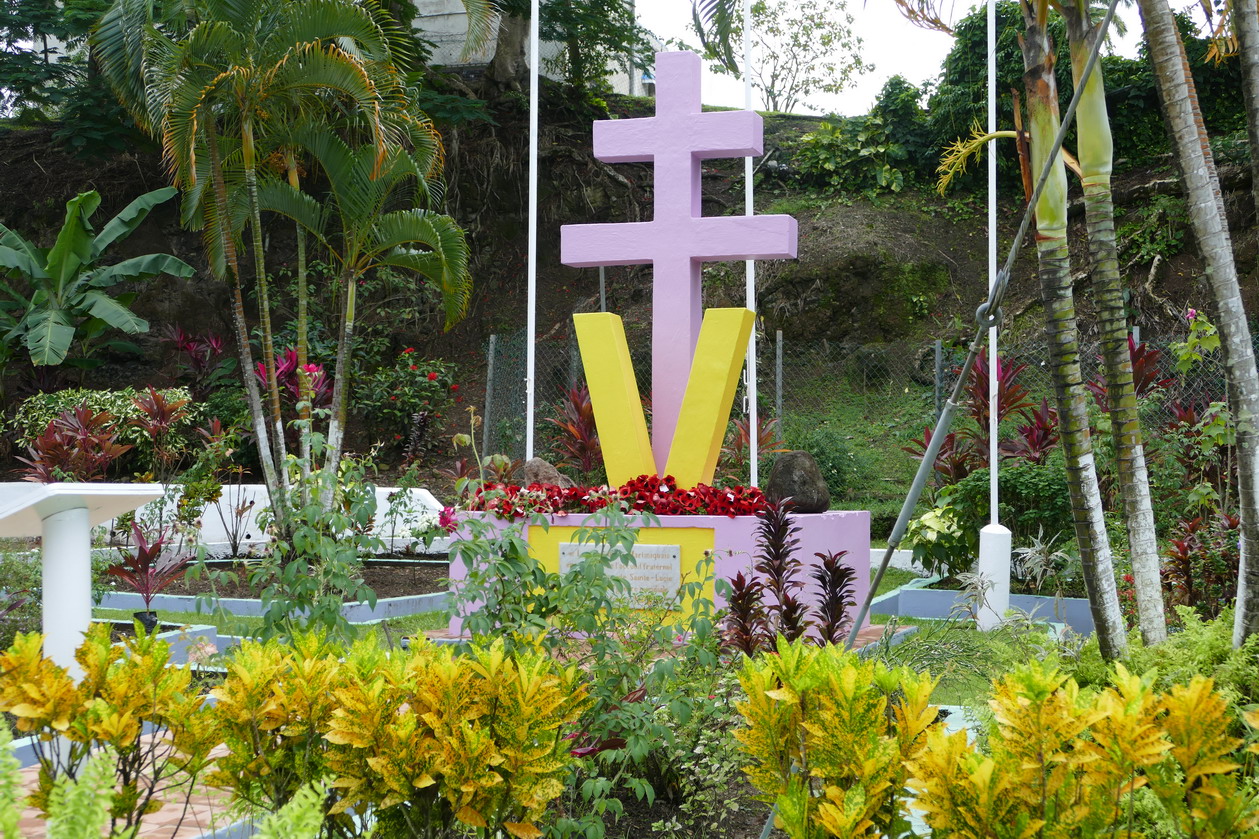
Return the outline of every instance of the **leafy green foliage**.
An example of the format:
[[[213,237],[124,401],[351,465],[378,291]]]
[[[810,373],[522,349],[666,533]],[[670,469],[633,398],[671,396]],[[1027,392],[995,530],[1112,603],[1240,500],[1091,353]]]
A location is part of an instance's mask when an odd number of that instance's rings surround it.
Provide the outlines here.
[[[817,463],[833,500],[843,499],[850,489],[854,488],[865,472],[865,468],[847,436],[839,430],[825,422],[790,426],[786,435],[786,443],[790,449],[807,451]]]
[[[1121,259],[1147,265],[1156,258],[1166,259],[1176,255],[1184,246],[1188,230],[1188,216],[1185,201],[1178,196],[1156,195],[1149,202],[1124,211],[1120,218],[1117,233]]]
[[[627,56],[632,66],[650,67],[654,62],[646,30],[637,24],[632,3],[625,0],[554,0],[543,5],[539,24],[542,38],[560,43],[563,47],[551,62],[553,68],[563,73],[573,87],[585,93],[599,90],[611,67],[625,61]],[[521,17],[528,17],[528,3],[521,0],[510,0],[506,5]]]
[[[924,178],[932,178],[935,167],[935,159],[938,149],[931,144],[929,116],[922,106],[924,91],[915,86],[902,76],[897,75],[888,80],[880,92],[870,113],[880,118],[888,136],[904,149],[905,157],[901,168],[903,172]]]
[[[458,387],[455,378],[456,369],[454,365],[437,359],[423,359],[411,348],[405,348],[394,359],[392,365],[383,367],[363,379],[358,386],[356,405],[370,426],[390,442],[402,441],[411,428],[415,415],[422,412],[439,417],[451,404]]]
[[[95,390],[71,388],[34,395],[22,401],[13,415],[6,424],[6,428],[23,444],[30,444],[46,430],[50,422],[65,412],[83,406],[98,414],[106,414],[111,418],[110,427],[121,443],[134,447],[141,463],[151,467],[158,456],[157,441],[151,432],[144,427],[145,414],[140,404],[141,392],[129,387],[117,390]],[[191,398],[185,388],[171,388],[156,392],[166,403],[176,403]],[[177,436],[190,431],[195,417],[186,413],[168,430]]]
[[[823,122],[813,131],[803,136],[792,154],[792,166],[796,176],[802,183],[837,191],[875,193],[882,191],[900,191],[904,185],[904,174],[899,167],[907,156],[906,150],[886,129],[882,117],[873,114],[865,117],[838,118],[833,122]]]
[[[0,268],[15,286],[0,281],[0,290],[7,298],[0,301],[0,325],[6,326],[5,342],[22,341],[34,365],[60,365],[65,359],[77,339],[82,359],[89,359],[96,340],[111,327],[132,334],[147,331],[149,325],[128,308],[134,294],[112,296],[106,291],[122,281],[144,279],[164,274],[181,277],[192,276],[193,267],[169,254],[152,254],[130,258],[108,266],[100,264],[105,252],[131,234],[154,207],[175,196],[173,187],[152,191],[134,200],[97,233],[89,221],[101,202],[95,191],[80,194],[66,204],[66,219],[51,249],[42,250],[13,230],[0,224]]]
[[[583,547],[579,562],[565,573],[549,572],[531,554],[517,524],[500,526],[472,517],[461,522],[461,537],[452,548],[452,562],[462,562],[468,574],[453,590],[455,612],[475,639],[502,639],[510,649],[538,649],[580,666],[591,703],[575,724],[574,753],[584,759],[565,796],[566,815],[557,820],[554,829],[560,835],[603,836],[603,813],[618,815],[622,806],[612,793],[623,783],[640,798],[651,799],[659,792],[635,769],[656,750],[670,744],[671,730],[654,710],[665,705],[674,719],[684,723],[690,719],[697,698],[672,679],[680,666],[704,672],[718,666],[712,602],[707,592],[711,582],[711,560],[704,562],[699,580],[686,579],[673,597],[647,602],[632,598],[629,582],[611,571],[633,564],[638,522],[652,524],[654,517],[646,513],[633,520],[615,504],[589,517],[572,539]],[[536,516],[530,528],[546,528],[546,520]]]

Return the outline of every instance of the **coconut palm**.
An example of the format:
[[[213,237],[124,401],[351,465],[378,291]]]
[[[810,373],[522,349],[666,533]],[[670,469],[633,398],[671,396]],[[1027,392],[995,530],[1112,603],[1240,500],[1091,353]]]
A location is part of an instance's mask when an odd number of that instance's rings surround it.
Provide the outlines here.
[[[1057,150],[1048,181],[1036,205],[1037,248],[1042,299],[1046,314],[1046,334],[1059,416],[1061,440],[1065,456],[1069,490],[1085,582],[1102,653],[1107,658],[1117,658],[1126,648],[1125,629],[1119,607],[1109,540],[1105,525],[1091,442],[1085,390],[1082,379],[1067,237],[1067,183],[1065,165]],[[1025,66],[1024,83],[1029,121],[1032,172],[1043,172],[1060,125],[1053,53],[1047,29],[1049,6],[1047,0],[1021,0],[1025,29],[1021,41]]]
[[[1229,404],[1235,422],[1239,464],[1239,505],[1242,519],[1243,565],[1239,575],[1234,643],[1239,645],[1250,635],[1259,631],[1259,476],[1259,376],[1241,294],[1219,181],[1198,103],[1196,89],[1171,8],[1165,0],[1137,0],[1156,79],[1186,191],[1191,226],[1203,258],[1216,309],[1215,314],[1227,373]]]
[[[448,328],[466,313],[471,289],[466,238],[452,218],[426,210],[432,199],[441,143],[428,120],[413,119],[407,125],[408,143],[389,146],[382,158],[373,145],[353,147],[326,124],[312,122],[295,127],[288,139],[311,155],[328,180],[329,194],[325,206],[295,187],[291,180],[267,179],[260,190],[262,207],[295,220],[326,249],[338,267],[342,305],[325,468],[335,470],[341,454],[347,411],[350,369],[356,324],[358,279],[371,270],[389,268],[418,273],[437,284]]]
[[[1107,398],[1119,482],[1123,498],[1136,595],[1139,626],[1146,644],[1161,643],[1167,635],[1157,541],[1128,338],[1128,328],[1123,301],[1123,284],[1119,273],[1111,185],[1113,145],[1105,96],[1102,66],[1096,63],[1083,89],[1075,114],[1078,131],[1077,157],[1084,195],[1093,288],[1096,295],[1107,390]],[[1079,84],[1089,55],[1103,33],[1101,23],[1094,23],[1086,0],[1068,0],[1057,7],[1066,21],[1074,81]]]

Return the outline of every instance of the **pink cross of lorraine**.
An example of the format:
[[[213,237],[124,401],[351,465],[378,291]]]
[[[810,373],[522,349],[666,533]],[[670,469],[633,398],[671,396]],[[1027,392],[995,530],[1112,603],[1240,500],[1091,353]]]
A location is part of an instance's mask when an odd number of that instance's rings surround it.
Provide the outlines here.
[[[798,252],[796,219],[786,215],[702,217],[701,160],[761,155],[763,147],[763,119],[754,111],[702,112],[700,91],[701,63],[695,52],[659,52],[656,57],[656,117],[594,122],[594,156],[605,162],[654,162],[654,214],[651,222],[568,225],[561,227],[561,262],[574,268],[648,263],[653,266],[652,331],[652,446],[658,472],[662,474],[677,424],[702,320],[702,262],[794,258]]]

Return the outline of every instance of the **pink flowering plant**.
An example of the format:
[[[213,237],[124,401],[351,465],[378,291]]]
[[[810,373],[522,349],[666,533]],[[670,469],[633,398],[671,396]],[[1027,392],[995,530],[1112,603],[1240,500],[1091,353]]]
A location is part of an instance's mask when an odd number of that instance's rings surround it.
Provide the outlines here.
[[[408,346],[398,353],[390,365],[385,366],[360,381],[356,405],[377,433],[381,434],[386,442],[402,444],[408,440],[417,414],[425,414],[430,418],[439,417],[449,408],[458,392],[454,365],[439,360],[422,358],[414,348]]]

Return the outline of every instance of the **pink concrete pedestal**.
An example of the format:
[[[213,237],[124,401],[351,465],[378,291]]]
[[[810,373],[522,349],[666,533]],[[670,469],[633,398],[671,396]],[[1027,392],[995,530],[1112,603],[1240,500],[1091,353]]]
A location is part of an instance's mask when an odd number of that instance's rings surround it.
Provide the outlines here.
[[[756,535],[759,520],[754,516],[659,516],[659,527],[640,528],[640,543],[680,544],[683,576],[703,559],[704,550],[711,549],[715,560],[714,578],[729,580],[739,573],[751,576],[757,550]],[[795,515],[795,523],[800,529],[797,556],[805,566],[797,579],[808,580],[801,597],[809,606],[817,603],[817,586],[810,578],[810,569],[820,563],[815,553],[847,551],[843,561],[855,570],[854,600],[860,604],[868,592],[870,577],[870,514],[865,511],[829,511],[824,513]],[[535,530],[525,523],[523,535],[544,567],[553,572],[559,569],[558,542],[569,541],[570,529],[583,527],[591,514],[550,515],[550,531]],[[467,570],[461,561],[451,561],[450,576],[454,584],[466,577]],[[511,523],[496,516],[485,513],[466,513],[504,529]],[[455,635],[461,632],[462,615],[452,614],[450,629]],[[725,606],[725,599],[714,591],[709,591],[719,609]]]

